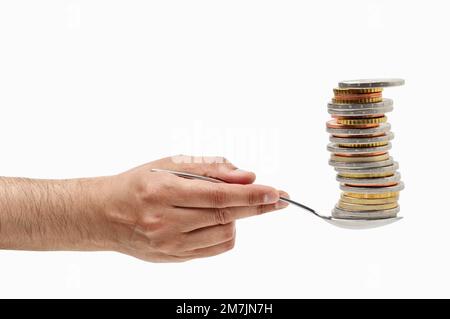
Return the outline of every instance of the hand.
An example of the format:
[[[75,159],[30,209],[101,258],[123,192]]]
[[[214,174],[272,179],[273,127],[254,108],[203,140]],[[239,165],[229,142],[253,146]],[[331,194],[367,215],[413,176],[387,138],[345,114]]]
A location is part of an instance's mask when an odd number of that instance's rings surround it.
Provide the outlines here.
[[[232,249],[235,243],[235,220],[284,208],[288,205],[279,201],[279,197],[288,195],[271,187],[252,184],[256,178],[253,173],[240,170],[222,158],[197,158],[182,156],[176,156],[155,161],[115,176],[106,178],[104,193],[106,197],[104,208],[115,250],[152,262],[179,262],[197,258],[217,255]],[[151,168],[157,168],[184,171],[221,179],[231,184],[185,179],[168,173],[152,172]]]

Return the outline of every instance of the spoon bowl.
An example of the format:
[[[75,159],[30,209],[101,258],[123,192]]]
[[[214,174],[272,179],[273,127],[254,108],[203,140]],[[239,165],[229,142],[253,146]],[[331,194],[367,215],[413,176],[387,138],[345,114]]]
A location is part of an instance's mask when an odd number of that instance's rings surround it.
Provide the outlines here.
[[[394,217],[392,218],[379,219],[367,220],[354,220],[348,219],[328,218],[324,218],[325,221],[337,227],[348,229],[356,229],[354,230],[369,229],[376,228],[391,224],[402,219],[404,217]]]
[[[290,199],[281,197],[280,200],[296,206],[308,211],[318,217],[330,224],[340,228],[351,229],[368,229],[375,228],[387,225],[395,222],[403,218],[401,217],[384,218],[376,219],[353,219],[333,218],[335,217],[321,215],[311,208]]]

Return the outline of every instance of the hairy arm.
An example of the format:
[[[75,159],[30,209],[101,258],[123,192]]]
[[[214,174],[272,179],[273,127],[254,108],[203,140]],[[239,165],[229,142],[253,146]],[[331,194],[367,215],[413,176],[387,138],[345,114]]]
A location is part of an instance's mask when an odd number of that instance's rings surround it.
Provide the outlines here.
[[[59,180],[52,180],[0,177],[0,249],[45,250],[101,250],[108,249],[108,243],[103,228],[104,220],[102,213],[102,202],[99,189],[103,186],[103,178]]]

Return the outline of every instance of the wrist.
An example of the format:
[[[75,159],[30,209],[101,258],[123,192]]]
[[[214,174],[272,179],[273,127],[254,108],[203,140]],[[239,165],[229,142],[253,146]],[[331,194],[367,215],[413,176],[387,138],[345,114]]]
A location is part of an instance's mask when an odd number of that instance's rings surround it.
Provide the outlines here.
[[[113,176],[109,177],[100,177],[76,179],[69,182],[73,185],[68,186],[73,189],[73,194],[78,194],[79,200],[74,211],[77,215],[76,219],[81,223],[81,226],[86,232],[80,232],[80,250],[117,250],[117,237],[114,225],[108,215],[110,210],[111,199],[110,196]]]

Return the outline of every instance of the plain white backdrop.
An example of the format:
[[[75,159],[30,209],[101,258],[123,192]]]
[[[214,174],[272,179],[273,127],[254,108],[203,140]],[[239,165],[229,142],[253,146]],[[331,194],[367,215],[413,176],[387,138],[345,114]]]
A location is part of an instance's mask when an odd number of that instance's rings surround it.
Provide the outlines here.
[[[329,213],[340,194],[334,171],[328,164],[326,121],[329,117],[326,105],[338,80],[373,77],[401,77],[406,79],[406,86],[385,90],[385,96],[394,99],[394,111],[388,115],[395,137],[391,153],[398,162],[406,187],[400,198],[402,222],[368,232],[337,229],[294,207],[238,223],[237,244],[233,251],[218,257],[179,264],[150,264],[118,253],[36,252],[0,251],[0,297],[138,297],[146,298],[247,297],[288,298],[317,297],[450,297],[450,278],[449,143],[448,75],[450,71],[448,32],[450,26],[448,1],[282,1],[212,1],[137,1],[1,0],[0,5],[0,175],[43,178],[66,178],[114,174],[155,159],[180,153],[198,155],[223,155],[242,168],[256,171],[258,183],[269,184],[289,192],[292,197],[325,213]]]

